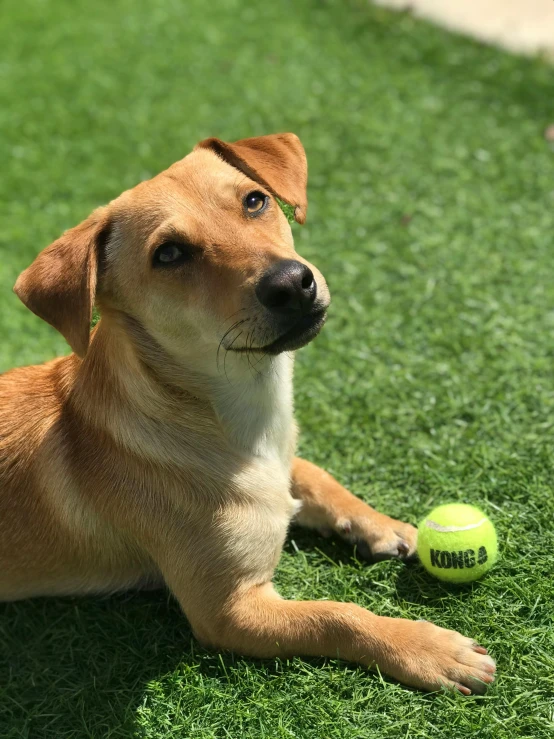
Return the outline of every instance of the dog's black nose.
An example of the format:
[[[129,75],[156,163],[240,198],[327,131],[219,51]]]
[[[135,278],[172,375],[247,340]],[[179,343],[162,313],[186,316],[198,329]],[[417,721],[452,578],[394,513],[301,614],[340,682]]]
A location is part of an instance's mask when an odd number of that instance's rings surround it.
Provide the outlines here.
[[[303,315],[310,310],[315,300],[317,290],[312,271],[305,265],[295,260],[281,260],[270,267],[260,280],[256,288],[256,295],[264,307],[277,314],[292,316],[296,314]]]

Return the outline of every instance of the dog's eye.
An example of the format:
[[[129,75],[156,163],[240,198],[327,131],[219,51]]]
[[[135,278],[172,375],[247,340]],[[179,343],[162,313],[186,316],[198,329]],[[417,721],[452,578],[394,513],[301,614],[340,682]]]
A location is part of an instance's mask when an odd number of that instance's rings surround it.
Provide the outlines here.
[[[259,191],[253,191],[246,196],[244,200],[244,206],[246,210],[249,214],[256,214],[261,212],[265,207],[269,199],[265,194]]]
[[[174,242],[165,242],[157,248],[154,254],[153,262],[154,266],[161,265],[173,265],[180,264],[191,259],[192,257],[192,253],[190,249],[187,249],[186,245]]]

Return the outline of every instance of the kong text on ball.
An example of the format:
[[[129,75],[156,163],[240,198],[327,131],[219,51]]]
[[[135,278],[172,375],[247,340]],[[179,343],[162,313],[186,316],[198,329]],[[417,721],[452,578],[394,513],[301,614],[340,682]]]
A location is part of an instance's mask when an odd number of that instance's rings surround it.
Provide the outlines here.
[[[418,543],[417,550],[420,560],[427,571],[441,580],[456,583],[466,583],[476,580],[485,574],[495,563],[498,551],[496,531],[492,523],[483,512],[476,507],[464,504],[447,504],[436,507],[420,522],[418,529]]]

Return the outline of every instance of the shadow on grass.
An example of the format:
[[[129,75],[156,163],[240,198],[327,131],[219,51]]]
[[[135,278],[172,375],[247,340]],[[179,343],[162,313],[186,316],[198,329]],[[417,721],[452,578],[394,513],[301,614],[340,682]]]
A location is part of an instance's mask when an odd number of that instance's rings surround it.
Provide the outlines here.
[[[444,611],[444,600],[455,599],[457,603],[462,604],[472,599],[474,592],[475,584],[470,583],[458,585],[439,581],[424,571],[423,567],[416,561],[400,571],[396,579],[396,592],[399,598],[410,604],[426,606]]]
[[[0,736],[6,737],[130,736],[136,710],[144,698],[145,684],[175,669],[179,662],[193,662],[195,645],[186,621],[175,602],[163,590],[149,593],[129,593],[102,598],[45,599],[0,605],[0,636],[2,644],[0,662]]]
[[[317,551],[324,555],[324,557],[336,564],[345,564],[352,561],[355,555],[355,551],[352,545],[335,536],[325,537],[316,532],[293,525],[291,528],[283,549],[283,551],[293,554],[297,549],[303,551]]]
[[[455,600],[457,604],[463,604],[472,599],[475,593],[475,583],[457,585],[440,581],[428,574],[417,559],[407,561],[398,567],[394,575],[394,589],[398,600],[411,605],[418,605],[444,612],[444,604],[446,600],[451,602]],[[292,554],[298,549],[304,552],[319,552],[331,563],[338,565],[352,565],[371,569],[374,563],[365,560],[358,555],[355,547],[337,537],[325,538],[309,530],[293,527],[285,544],[284,551]]]

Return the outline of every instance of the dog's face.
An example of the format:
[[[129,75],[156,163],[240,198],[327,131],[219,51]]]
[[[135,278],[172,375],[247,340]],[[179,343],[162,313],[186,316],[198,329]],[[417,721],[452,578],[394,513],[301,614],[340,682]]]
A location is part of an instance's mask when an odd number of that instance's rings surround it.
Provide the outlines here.
[[[329,301],[327,286],[320,272],[295,253],[290,226],[275,197],[294,205],[296,219],[303,223],[306,207],[306,161],[300,142],[292,134],[245,140],[232,145],[211,139],[201,143],[192,153],[156,177],[129,190],[46,249],[19,279],[15,290],[32,310],[59,329],[81,356],[88,346],[88,325],[93,302],[109,311],[118,311],[132,317],[172,355],[183,358],[193,353],[213,360],[220,347],[235,353],[275,354],[301,347],[315,336],[323,324]]]
[[[325,281],[320,273],[295,253],[289,223],[270,190],[221,159],[208,149],[198,149],[160,175],[124,194],[114,204],[114,225],[107,248],[106,269],[100,296],[136,317],[166,348],[217,348],[221,341],[223,348],[236,352],[259,351],[271,353],[298,348],[315,336],[323,322],[329,299]]]

